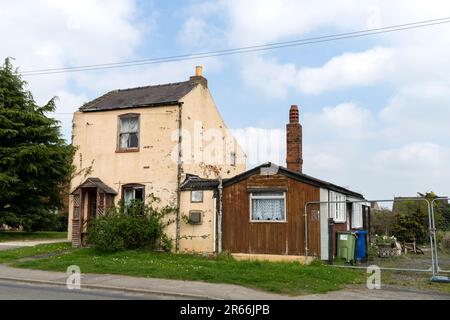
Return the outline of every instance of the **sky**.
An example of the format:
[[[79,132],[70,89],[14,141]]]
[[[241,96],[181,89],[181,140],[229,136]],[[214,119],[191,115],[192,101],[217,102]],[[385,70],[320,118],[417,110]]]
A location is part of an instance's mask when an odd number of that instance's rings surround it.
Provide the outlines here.
[[[225,121],[246,148],[245,138],[252,134],[265,137],[259,147],[258,156],[249,160],[248,168],[269,160],[285,166],[285,126],[290,105],[298,104],[303,128],[303,172],[362,193],[369,199],[383,199],[398,196],[415,196],[417,192],[433,191],[441,195],[450,195],[450,23],[429,27],[267,51],[135,67],[24,77],[36,101],[41,105],[54,96],[58,96],[57,109],[52,116],[61,121],[62,133],[70,142],[72,113],[81,105],[111,90],[186,80],[194,73],[195,65],[201,65],[214,99]],[[13,64],[21,71],[125,61],[272,43],[401,24],[450,16],[450,2],[434,0],[376,1],[366,0],[318,1],[284,0],[192,1],[95,1],[89,0],[67,1],[46,0],[12,1],[0,0],[0,58],[14,57]]]

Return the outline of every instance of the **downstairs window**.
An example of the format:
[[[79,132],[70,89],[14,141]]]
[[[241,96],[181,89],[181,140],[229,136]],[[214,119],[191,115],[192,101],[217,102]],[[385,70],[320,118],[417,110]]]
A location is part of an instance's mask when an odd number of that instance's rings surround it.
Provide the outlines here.
[[[285,192],[261,192],[251,192],[250,199],[251,221],[261,221],[282,222],[286,221],[285,202]]]

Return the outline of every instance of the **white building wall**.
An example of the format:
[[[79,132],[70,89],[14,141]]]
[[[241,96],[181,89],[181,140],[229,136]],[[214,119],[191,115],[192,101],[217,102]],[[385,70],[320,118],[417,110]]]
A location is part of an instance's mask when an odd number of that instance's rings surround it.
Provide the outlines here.
[[[321,248],[321,260],[328,260],[329,243],[328,230],[329,205],[326,203],[321,203],[320,206],[320,234],[321,240],[320,238]],[[320,201],[328,201],[328,197],[329,193],[327,189],[320,188]]]

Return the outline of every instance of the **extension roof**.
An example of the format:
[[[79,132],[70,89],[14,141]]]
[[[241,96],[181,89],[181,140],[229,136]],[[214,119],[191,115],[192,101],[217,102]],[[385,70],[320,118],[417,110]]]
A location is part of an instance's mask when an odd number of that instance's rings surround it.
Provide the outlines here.
[[[302,173],[297,172],[281,166],[278,166],[270,162],[267,162],[233,177],[222,181],[224,187],[236,183],[256,174],[260,174],[262,168],[276,168],[276,173],[280,174],[301,182],[321,188],[332,190],[346,195],[361,199],[365,199],[363,195],[348,189],[323,180],[318,179]],[[191,175],[188,175],[181,187],[182,190],[193,190],[197,189],[199,190],[214,189],[218,187],[219,183],[218,179],[206,179]]]

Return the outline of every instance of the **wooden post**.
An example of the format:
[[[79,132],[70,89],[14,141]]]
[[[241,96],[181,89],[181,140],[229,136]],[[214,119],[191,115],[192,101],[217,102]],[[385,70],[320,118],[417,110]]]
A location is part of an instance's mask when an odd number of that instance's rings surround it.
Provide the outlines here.
[[[73,195],[73,209],[72,230],[72,246],[75,247],[80,247],[81,245],[81,227],[80,218],[81,196],[81,192],[79,191]]]

